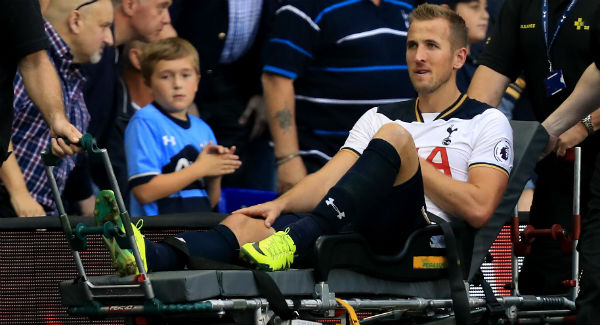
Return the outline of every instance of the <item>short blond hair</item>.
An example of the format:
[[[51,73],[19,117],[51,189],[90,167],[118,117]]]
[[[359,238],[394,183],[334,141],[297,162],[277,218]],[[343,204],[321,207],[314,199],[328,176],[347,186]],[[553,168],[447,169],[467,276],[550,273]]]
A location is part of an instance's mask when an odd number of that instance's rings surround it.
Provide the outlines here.
[[[172,37],[153,42],[143,45],[140,60],[141,71],[144,78],[149,83],[157,62],[164,60],[173,60],[190,57],[194,66],[195,71],[199,74],[200,72],[200,68],[199,55],[194,46],[184,39],[177,37]]]
[[[466,47],[468,39],[468,31],[464,19],[452,10],[443,6],[423,3],[413,10],[409,16],[410,23],[417,21],[427,21],[439,18],[446,20],[450,25],[450,34],[451,42],[455,49]]]

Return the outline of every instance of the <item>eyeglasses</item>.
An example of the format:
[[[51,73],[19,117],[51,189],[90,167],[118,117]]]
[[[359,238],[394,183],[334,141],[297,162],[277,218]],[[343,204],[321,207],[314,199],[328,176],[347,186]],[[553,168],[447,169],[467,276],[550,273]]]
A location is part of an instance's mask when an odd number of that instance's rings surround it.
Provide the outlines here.
[[[89,5],[98,1],[100,0],[91,0],[89,1],[88,1],[80,5],[76,8],[74,9],[77,10],[78,10],[83,7]]]

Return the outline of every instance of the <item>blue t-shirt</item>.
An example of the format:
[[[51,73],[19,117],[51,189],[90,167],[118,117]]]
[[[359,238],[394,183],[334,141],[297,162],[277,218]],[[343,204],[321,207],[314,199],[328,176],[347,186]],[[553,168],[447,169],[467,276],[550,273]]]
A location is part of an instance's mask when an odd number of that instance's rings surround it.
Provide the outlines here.
[[[153,103],[146,106],[134,114],[126,129],[125,140],[129,182],[131,188],[148,182],[157,175],[175,172],[185,168],[195,161],[204,146],[210,141],[216,144],[216,139],[210,127],[203,121],[196,117],[188,115],[188,121],[180,120],[170,116],[160,108],[158,104]],[[131,192],[130,201],[131,216],[140,216],[210,210],[210,203],[203,178],[199,179],[182,190],[162,199],[143,205],[139,203]]]

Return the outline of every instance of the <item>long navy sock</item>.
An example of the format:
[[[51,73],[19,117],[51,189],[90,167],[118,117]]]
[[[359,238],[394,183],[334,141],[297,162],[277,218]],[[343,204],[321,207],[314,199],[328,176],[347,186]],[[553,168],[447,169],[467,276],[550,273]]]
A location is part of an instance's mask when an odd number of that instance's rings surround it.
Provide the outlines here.
[[[183,239],[191,256],[196,256],[226,263],[235,263],[239,254],[239,245],[237,239],[231,230],[222,224],[215,227],[205,232],[190,231],[179,234],[174,237]],[[187,262],[187,256],[178,250],[167,244],[163,243],[156,243],[146,240],[146,257],[149,270],[157,271],[183,269]]]
[[[313,211],[311,216],[302,219],[289,226],[289,234],[294,241],[298,252],[312,247],[315,241],[320,235],[333,234],[339,232],[343,226],[354,221],[358,218],[368,216],[368,211],[375,205],[382,202],[389,195],[401,165],[400,157],[394,147],[385,140],[376,138],[371,140],[369,144],[359,159],[328,193]]]
[[[146,255],[146,262],[150,271],[158,271],[181,270],[185,267],[187,259],[185,255],[166,243],[160,242],[155,242],[145,239]]]

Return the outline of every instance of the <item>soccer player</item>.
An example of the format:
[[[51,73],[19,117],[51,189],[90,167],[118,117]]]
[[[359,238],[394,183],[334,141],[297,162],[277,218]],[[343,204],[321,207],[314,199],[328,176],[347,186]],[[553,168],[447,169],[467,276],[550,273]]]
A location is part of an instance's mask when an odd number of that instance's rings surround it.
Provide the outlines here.
[[[273,201],[236,211],[219,225],[208,232],[187,232],[176,236],[191,255],[235,263],[240,248],[246,258],[265,270],[281,270],[290,267],[296,253],[301,255],[311,248],[318,236],[337,232],[346,226],[364,235],[377,253],[391,254],[401,250],[406,237],[413,231],[428,224],[426,210],[446,220],[463,219],[475,228],[485,225],[500,201],[512,166],[512,131],[507,119],[501,112],[461,94],[456,85],[456,72],[463,66],[466,56],[467,31],[463,19],[451,10],[440,6],[425,4],[413,10],[407,41],[407,57],[409,76],[420,97],[415,100],[373,108],[363,115],[354,127],[341,150],[320,170],[308,176],[285,194]],[[185,258],[173,245],[145,240],[141,245],[151,271],[181,268],[186,264]],[[133,263],[133,257],[122,258],[121,266]],[[125,249],[123,256],[130,255]]]

